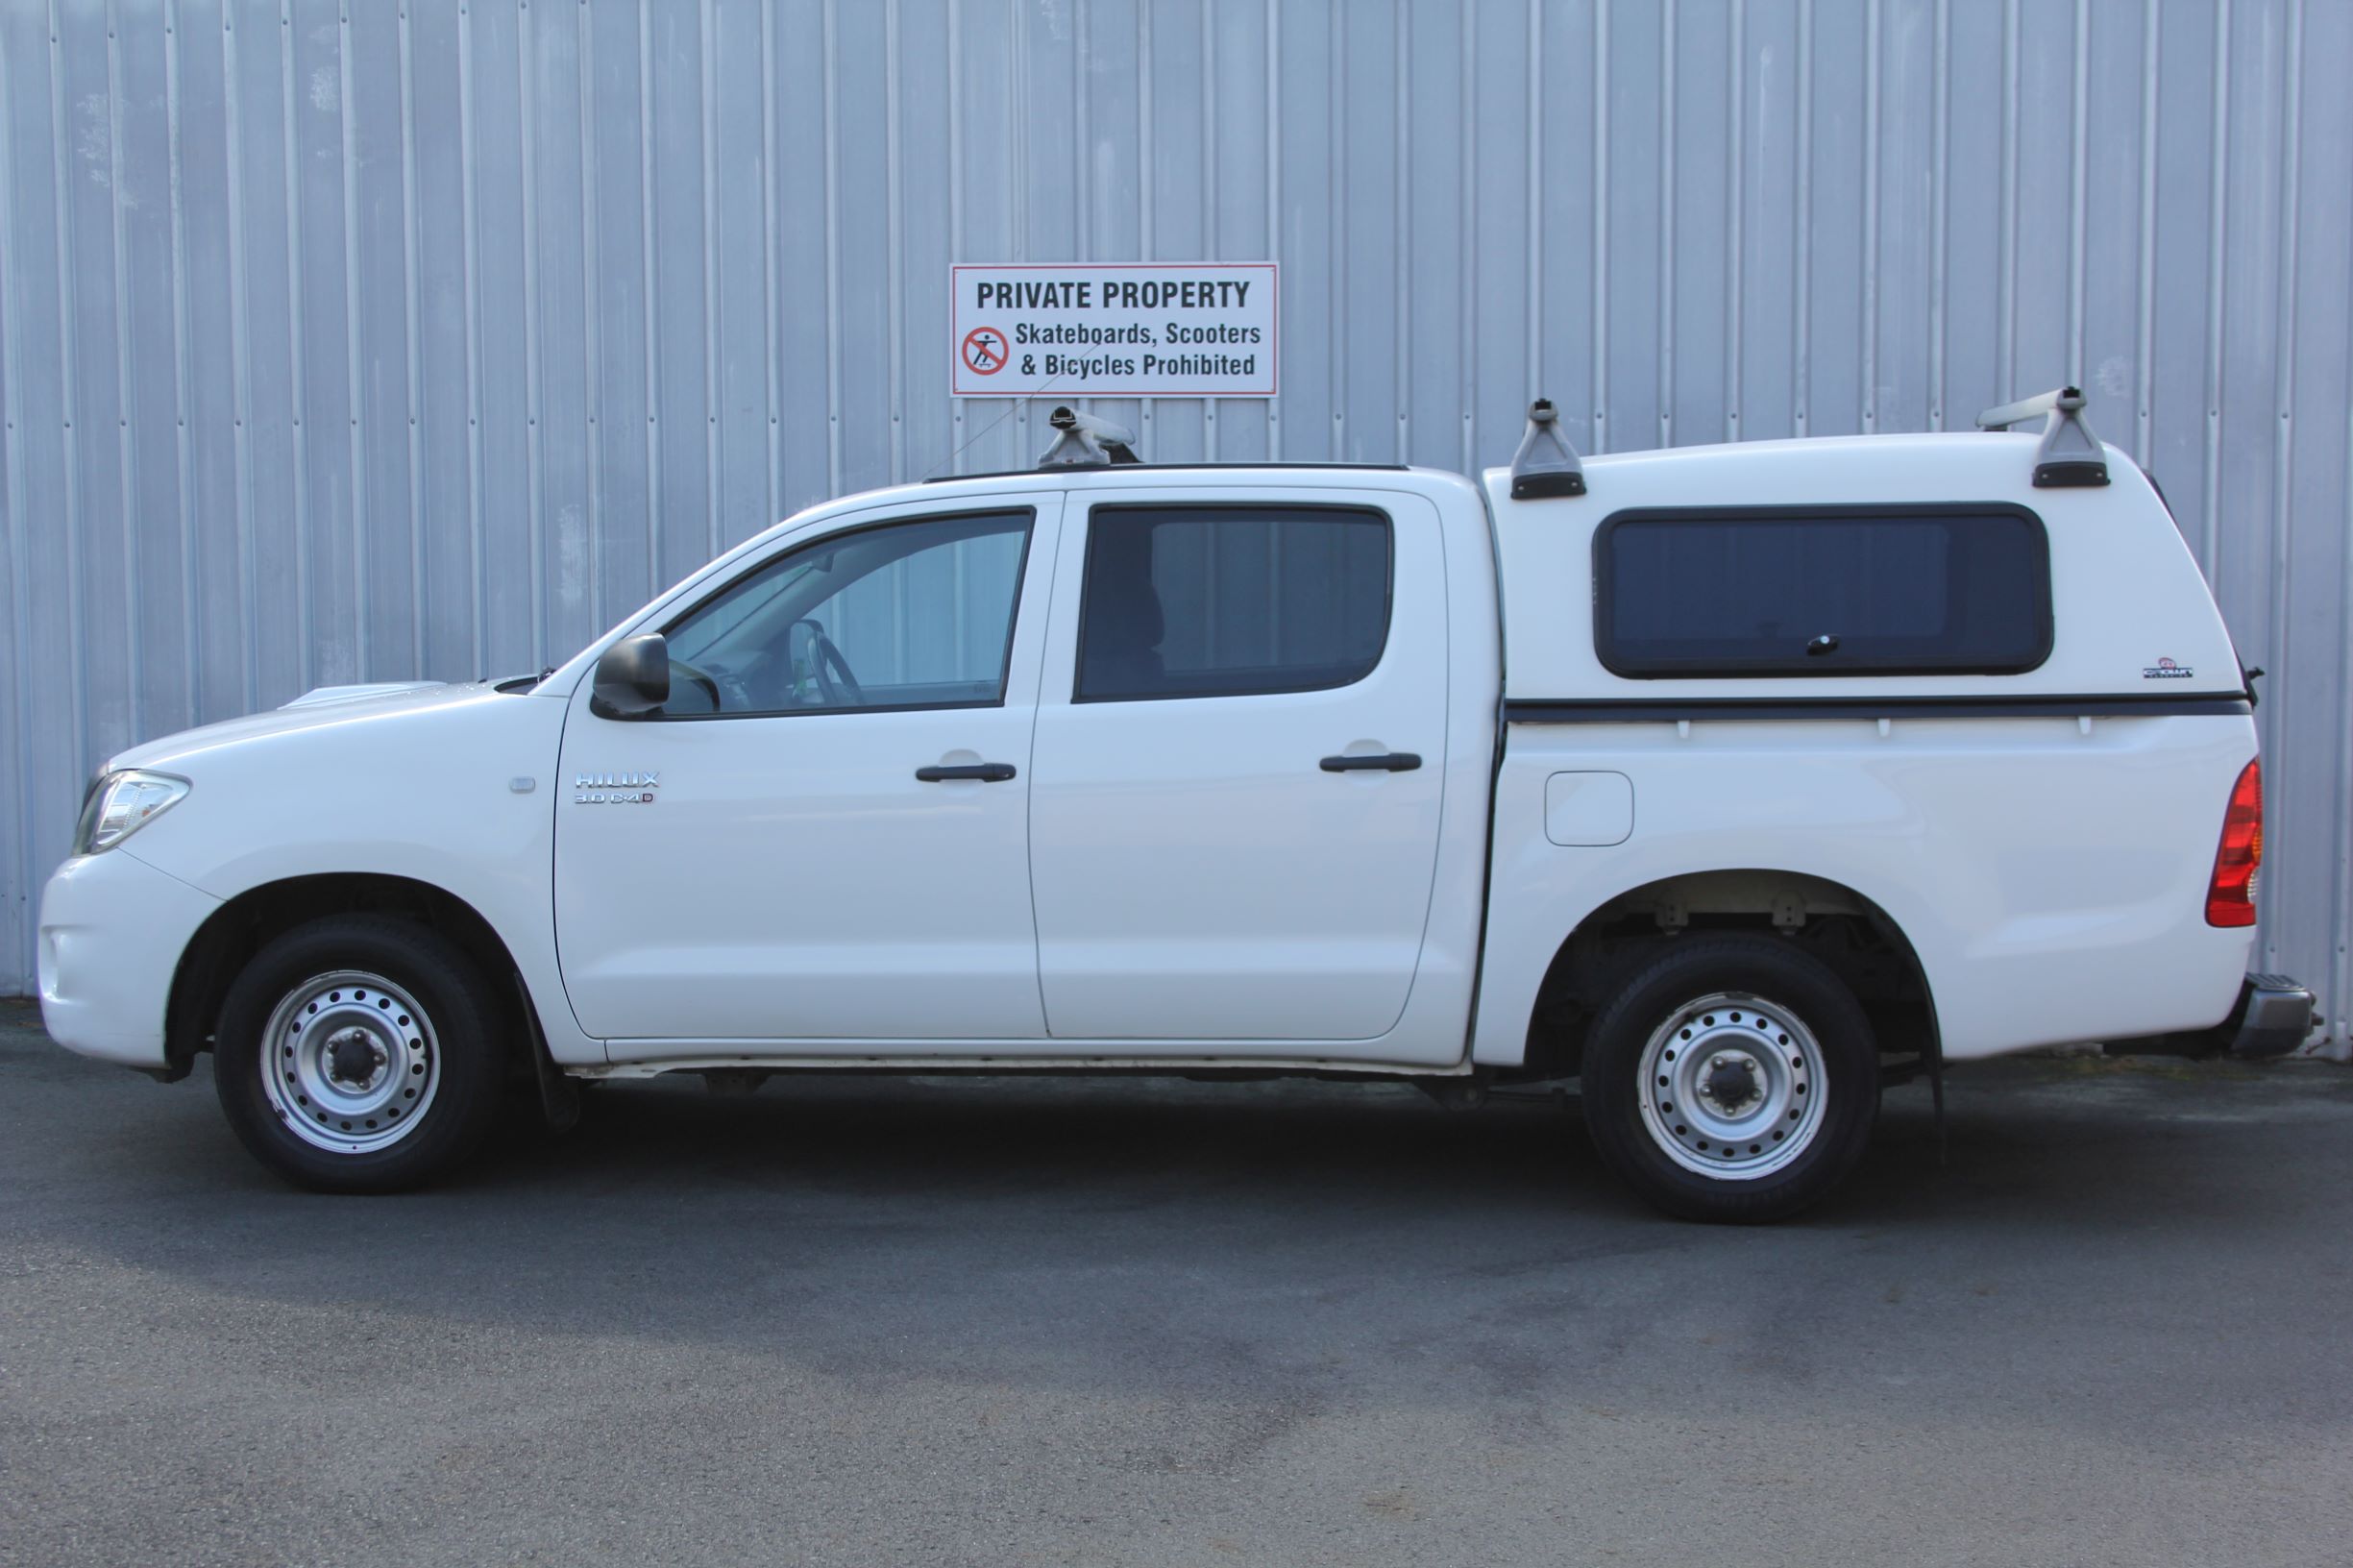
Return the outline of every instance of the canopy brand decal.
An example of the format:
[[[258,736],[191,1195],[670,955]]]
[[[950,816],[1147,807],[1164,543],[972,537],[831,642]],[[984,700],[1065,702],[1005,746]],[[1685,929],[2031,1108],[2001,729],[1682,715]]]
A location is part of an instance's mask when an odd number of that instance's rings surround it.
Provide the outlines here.
[[[951,388],[958,397],[1060,396],[1272,397],[1277,393],[1277,266],[1271,262],[1245,263],[1137,263],[958,264],[951,266]]]

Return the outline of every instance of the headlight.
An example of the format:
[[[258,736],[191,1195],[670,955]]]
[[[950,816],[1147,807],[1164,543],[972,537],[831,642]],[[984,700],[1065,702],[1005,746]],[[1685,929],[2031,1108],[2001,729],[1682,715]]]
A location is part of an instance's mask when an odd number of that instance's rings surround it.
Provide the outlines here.
[[[85,803],[72,846],[73,855],[93,854],[114,846],[189,793],[189,781],[176,776],[127,769],[102,775],[93,783]]]

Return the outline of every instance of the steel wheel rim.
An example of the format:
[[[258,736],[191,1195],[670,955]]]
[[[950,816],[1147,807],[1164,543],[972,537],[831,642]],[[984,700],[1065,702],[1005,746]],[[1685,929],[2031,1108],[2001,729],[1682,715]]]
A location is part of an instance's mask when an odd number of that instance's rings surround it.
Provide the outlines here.
[[[1716,992],[1676,1008],[1651,1036],[1642,1053],[1637,1091],[1643,1123],[1654,1143],[1680,1167],[1715,1180],[1755,1180],[1785,1168],[1804,1153],[1824,1126],[1829,1093],[1822,1046],[1795,1011],[1767,998],[1740,992]]]
[[[405,989],[373,972],[346,969],[313,976],[290,990],[272,1012],[259,1044],[262,1085],[273,1111],[291,1133],[315,1148],[345,1155],[379,1152],[409,1137],[433,1101],[441,1078],[439,1047],[429,1017]]]

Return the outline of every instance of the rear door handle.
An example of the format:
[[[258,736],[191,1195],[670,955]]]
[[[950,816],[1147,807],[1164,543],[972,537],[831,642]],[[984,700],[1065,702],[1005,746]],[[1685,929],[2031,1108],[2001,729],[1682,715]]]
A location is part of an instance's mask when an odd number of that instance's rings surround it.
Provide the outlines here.
[[[1324,772],[1338,772],[1364,771],[1406,772],[1419,769],[1422,763],[1421,755],[1409,752],[1391,752],[1376,754],[1326,756],[1319,765]]]
[[[987,782],[1009,781],[1017,775],[1014,765],[999,763],[982,763],[970,765],[934,765],[917,768],[915,775],[919,781],[935,782],[968,780]]]

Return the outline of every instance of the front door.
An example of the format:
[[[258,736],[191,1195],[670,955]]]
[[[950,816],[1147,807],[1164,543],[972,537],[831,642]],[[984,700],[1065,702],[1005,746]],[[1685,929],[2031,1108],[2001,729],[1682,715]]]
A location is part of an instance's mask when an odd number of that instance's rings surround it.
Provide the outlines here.
[[[1054,632],[1033,753],[1032,860],[1045,1017],[1054,1040],[1104,1041],[1103,1052],[1149,1055],[1164,1041],[1181,1054],[1258,1054],[1254,1041],[1374,1041],[1397,1025],[1414,979],[1433,893],[1445,771],[1448,649],[1440,517],[1426,498],[1297,490],[1278,501],[1220,502],[1135,492],[1096,503],[1066,532],[1054,610]]]
[[[993,497],[987,512],[898,515],[843,524],[759,559],[663,625],[672,659],[671,699],[655,717],[626,721],[595,713],[588,682],[576,694],[563,743],[554,880],[558,942],[565,986],[582,1030],[600,1039],[651,1041],[919,1041],[1042,1038],[1027,867],[1028,764],[1059,496]]]

